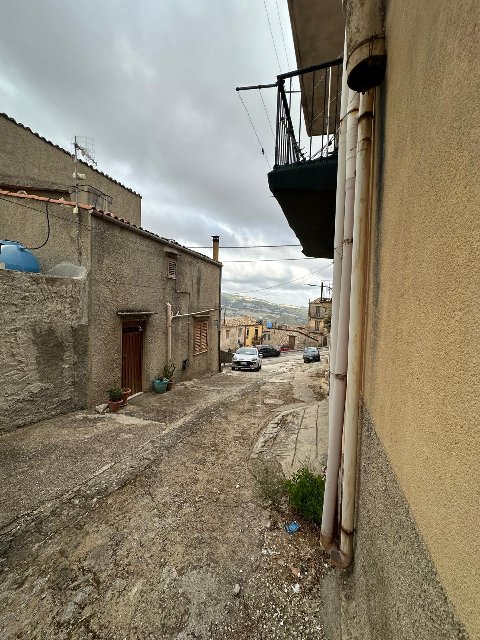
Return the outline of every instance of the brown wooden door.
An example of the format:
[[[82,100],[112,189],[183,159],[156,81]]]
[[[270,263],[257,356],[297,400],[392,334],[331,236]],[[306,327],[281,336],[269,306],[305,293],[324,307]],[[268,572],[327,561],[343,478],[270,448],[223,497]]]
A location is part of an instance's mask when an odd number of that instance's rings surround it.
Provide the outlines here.
[[[143,346],[144,340],[145,320],[139,321],[127,321],[123,323],[122,330],[122,387],[131,389],[132,394],[143,390],[142,382],[143,374]]]

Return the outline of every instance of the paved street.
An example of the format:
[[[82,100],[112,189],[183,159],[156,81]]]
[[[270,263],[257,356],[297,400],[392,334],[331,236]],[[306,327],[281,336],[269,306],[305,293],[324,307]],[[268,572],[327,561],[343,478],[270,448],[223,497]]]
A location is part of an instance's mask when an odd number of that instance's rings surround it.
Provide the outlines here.
[[[0,638],[118,639],[123,638],[321,638],[319,581],[326,568],[316,532],[305,525],[292,537],[282,527],[292,514],[268,508],[252,474],[258,464],[276,464],[288,475],[306,463],[319,470],[324,465],[326,449],[326,408],[323,364],[304,365],[299,352],[264,360],[261,372],[231,372],[227,366],[222,374],[181,384],[165,395],[142,394],[117,415],[77,413],[29,426],[0,438],[1,547],[2,561]]]

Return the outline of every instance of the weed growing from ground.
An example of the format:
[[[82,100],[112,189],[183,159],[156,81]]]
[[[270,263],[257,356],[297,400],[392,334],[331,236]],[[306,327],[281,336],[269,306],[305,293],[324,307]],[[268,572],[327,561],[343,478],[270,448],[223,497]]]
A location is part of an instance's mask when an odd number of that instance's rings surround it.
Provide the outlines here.
[[[320,525],[322,520],[323,506],[325,482],[322,476],[313,474],[307,467],[303,467],[294,474],[291,479],[284,482],[284,488],[288,496],[289,502],[293,510],[310,522]]]

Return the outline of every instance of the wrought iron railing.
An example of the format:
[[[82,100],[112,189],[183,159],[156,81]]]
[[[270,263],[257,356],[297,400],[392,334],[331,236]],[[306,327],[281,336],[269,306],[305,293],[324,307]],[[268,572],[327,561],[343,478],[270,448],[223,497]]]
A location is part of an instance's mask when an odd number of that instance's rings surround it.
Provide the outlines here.
[[[336,60],[283,74],[277,76],[277,111],[276,126],[275,167],[283,166],[330,157],[337,152],[342,80],[342,57]],[[294,81],[298,78],[300,87]]]

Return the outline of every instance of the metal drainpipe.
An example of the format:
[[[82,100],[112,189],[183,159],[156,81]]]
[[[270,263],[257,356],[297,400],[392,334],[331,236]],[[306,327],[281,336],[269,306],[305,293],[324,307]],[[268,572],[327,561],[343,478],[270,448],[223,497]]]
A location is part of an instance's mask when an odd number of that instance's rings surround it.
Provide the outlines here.
[[[361,96],[359,114],[355,196],[355,212],[352,277],[351,282],[347,385],[344,426],[344,469],[342,487],[341,532],[340,549],[332,548],[330,554],[332,564],[344,568],[348,567],[352,561],[355,511],[358,429],[360,396],[363,367],[363,342],[366,288],[367,280],[368,233],[371,198],[373,106],[374,91],[372,90]]]
[[[329,424],[329,438],[325,495],[320,538],[323,547],[328,551],[333,543],[333,534],[337,497],[338,476],[341,458],[341,447],[346,384],[351,275],[352,253],[353,222],[355,191],[355,173],[356,161],[359,95],[349,89],[346,109],[347,126],[346,145],[345,190],[345,204],[343,234],[343,250],[337,336],[335,359],[335,365],[331,377]]]

